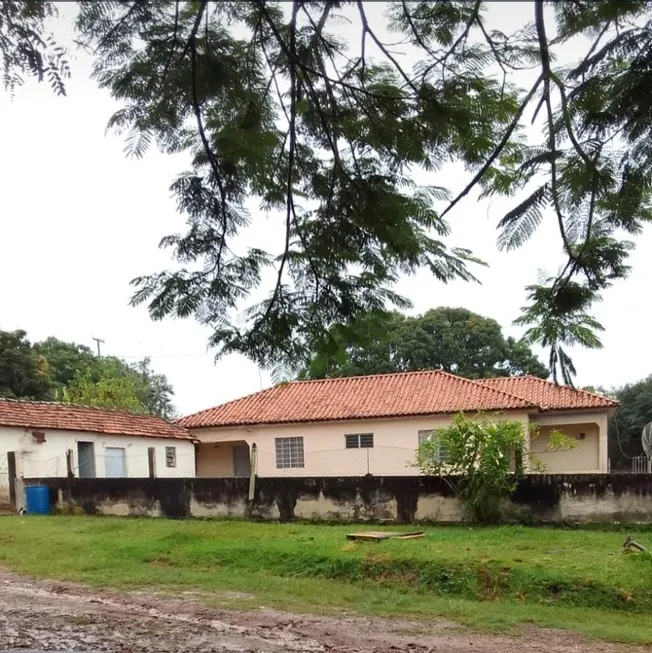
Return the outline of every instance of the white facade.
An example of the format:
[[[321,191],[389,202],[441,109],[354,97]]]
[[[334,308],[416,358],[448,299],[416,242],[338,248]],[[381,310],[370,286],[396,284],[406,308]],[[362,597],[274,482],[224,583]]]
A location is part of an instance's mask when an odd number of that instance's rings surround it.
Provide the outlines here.
[[[71,449],[74,475],[79,476],[78,442],[93,443],[94,463],[94,476],[100,478],[117,475],[129,477],[149,477],[148,448],[155,448],[155,477],[195,477],[195,446],[192,441],[183,439],[113,435],[77,431],[39,430],[45,434],[45,442],[40,442],[32,435],[35,429],[0,426],[0,505],[9,503],[8,452],[15,452],[16,476],[22,478],[66,477],[67,473],[66,452]],[[116,466],[116,455],[121,461]],[[174,457],[174,466],[168,466],[172,461]],[[172,446],[174,451],[169,451],[165,451]]]
[[[301,424],[285,424],[206,428],[189,428],[200,443],[197,450],[197,477],[236,477],[234,450],[244,445],[249,451],[255,442],[257,450],[256,470],[260,477],[362,476],[368,473],[381,476],[421,474],[415,464],[420,432],[430,432],[450,425],[452,414],[367,420],[318,422]],[[556,411],[542,415],[516,411],[502,414],[504,419],[521,422],[529,434],[531,424],[538,426],[539,435],[526,442],[536,461],[542,463],[547,473],[608,473],[607,433],[608,409],[577,412]],[[281,465],[276,446],[289,440],[298,441],[300,460]],[[572,449],[553,451],[548,447],[552,430],[559,431],[576,441]],[[371,448],[347,448],[346,434],[366,434],[372,437]]]

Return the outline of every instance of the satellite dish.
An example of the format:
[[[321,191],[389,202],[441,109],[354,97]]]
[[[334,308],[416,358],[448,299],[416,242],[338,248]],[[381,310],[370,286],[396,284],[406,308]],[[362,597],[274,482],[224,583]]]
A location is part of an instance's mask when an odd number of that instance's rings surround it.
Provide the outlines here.
[[[642,432],[642,445],[645,455],[650,459],[652,459],[652,421],[651,423],[646,424]]]

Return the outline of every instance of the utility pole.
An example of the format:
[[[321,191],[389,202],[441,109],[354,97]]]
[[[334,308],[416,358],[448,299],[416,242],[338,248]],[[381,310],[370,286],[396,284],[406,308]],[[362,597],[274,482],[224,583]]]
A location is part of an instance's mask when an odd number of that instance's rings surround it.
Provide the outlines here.
[[[101,350],[100,345],[105,343],[106,342],[102,339],[98,337],[93,336],[92,339],[96,342],[97,346],[97,356],[100,357],[101,355]]]

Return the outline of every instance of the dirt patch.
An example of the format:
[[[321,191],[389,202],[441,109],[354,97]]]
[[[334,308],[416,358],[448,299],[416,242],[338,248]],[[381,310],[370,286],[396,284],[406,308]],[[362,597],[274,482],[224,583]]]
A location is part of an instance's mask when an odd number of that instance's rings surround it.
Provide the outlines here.
[[[339,619],[288,614],[264,609],[247,612],[220,611],[202,605],[200,597],[185,593],[176,598],[157,594],[112,592],[52,581],[34,581],[0,570],[0,649],[41,649],[55,651],[103,651],[151,653],[250,653],[280,653],[284,652],[323,653],[491,653],[498,651],[508,653],[544,651],[548,653],[609,653],[646,650],[585,641],[568,633],[528,628],[520,638],[465,633],[455,624],[443,621],[435,623],[396,621],[345,615]]]

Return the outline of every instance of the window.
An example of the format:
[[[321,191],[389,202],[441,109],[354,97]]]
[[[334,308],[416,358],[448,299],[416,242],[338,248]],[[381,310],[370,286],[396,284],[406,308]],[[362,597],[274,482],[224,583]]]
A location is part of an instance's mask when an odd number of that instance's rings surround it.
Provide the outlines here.
[[[373,433],[365,433],[361,434],[355,434],[345,435],[345,446],[347,449],[354,448],[373,448],[374,444],[374,439]]]
[[[170,446],[165,447],[165,451],[166,467],[169,468],[176,468],[176,447]]]
[[[418,430],[418,442],[419,446],[424,442],[429,439],[437,440],[437,434],[436,430]],[[446,460],[448,456],[448,453],[445,447],[440,443],[439,443],[437,451],[437,460],[441,462]]]
[[[284,438],[275,438],[276,462],[276,469],[293,468],[304,468],[304,448],[303,437],[288,437]]]

